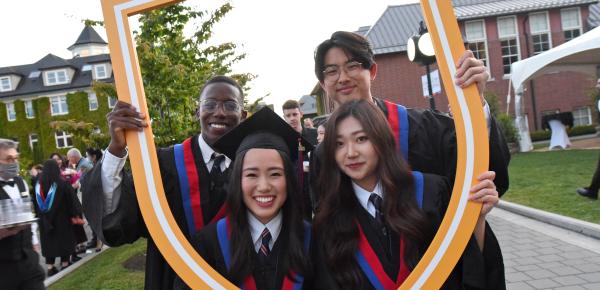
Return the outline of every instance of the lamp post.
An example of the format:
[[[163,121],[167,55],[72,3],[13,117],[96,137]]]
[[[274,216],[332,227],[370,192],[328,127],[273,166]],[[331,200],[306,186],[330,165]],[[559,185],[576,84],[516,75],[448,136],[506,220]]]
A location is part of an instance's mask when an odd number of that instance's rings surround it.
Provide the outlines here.
[[[408,57],[411,62],[415,62],[426,67],[428,90],[428,96],[430,103],[430,108],[435,111],[435,102],[433,96],[432,83],[430,73],[430,69],[429,65],[436,61],[435,54],[431,40],[431,37],[424,25],[423,21],[420,21],[419,34],[413,36],[408,39],[407,44],[407,51]]]

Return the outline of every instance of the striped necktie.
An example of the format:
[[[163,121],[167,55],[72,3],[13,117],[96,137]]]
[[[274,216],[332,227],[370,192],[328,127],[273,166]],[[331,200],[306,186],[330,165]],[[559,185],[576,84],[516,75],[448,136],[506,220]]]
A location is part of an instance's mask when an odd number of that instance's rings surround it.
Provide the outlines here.
[[[260,257],[262,261],[266,261],[267,258],[270,252],[269,243],[271,239],[271,234],[267,228],[265,226],[265,228],[261,234],[260,239],[261,237],[261,246],[259,252],[259,257]]]

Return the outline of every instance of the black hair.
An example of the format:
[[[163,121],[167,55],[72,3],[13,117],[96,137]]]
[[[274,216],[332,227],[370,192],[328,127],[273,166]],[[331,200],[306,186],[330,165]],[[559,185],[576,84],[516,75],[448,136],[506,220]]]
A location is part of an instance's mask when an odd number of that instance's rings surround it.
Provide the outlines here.
[[[95,157],[95,162],[97,162],[101,160],[103,155],[102,151],[100,149],[94,148],[87,148],[86,151],[88,154]]]
[[[299,110],[300,106],[298,102],[299,101],[293,100],[287,100],[282,106],[282,110],[283,110],[293,109],[298,108]]]
[[[246,277],[252,274],[252,266],[255,262],[256,256],[250,232],[247,216],[247,208],[243,200],[243,192],[241,183],[244,158],[248,150],[238,153],[233,164],[232,169],[227,200],[231,230],[231,247],[232,251],[231,266],[228,277],[235,285],[240,285]],[[277,150],[283,161],[286,183],[287,197],[281,209],[282,213],[282,229],[279,239],[287,241],[287,249],[281,249],[283,257],[279,260],[284,273],[290,273],[290,269],[294,272],[304,276],[309,267],[310,262],[304,250],[304,227],[301,213],[298,206],[302,201],[293,165],[289,157],[281,151]]]
[[[325,68],[325,56],[331,48],[337,47],[343,50],[348,57],[349,60],[355,60],[362,63],[363,68],[370,69],[375,62],[373,51],[370,44],[366,38],[356,33],[344,31],[338,31],[333,33],[331,37],[317,46],[314,56],[315,64],[315,74],[320,82],[324,82],[324,76],[323,71]]]
[[[239,84],[236,80],[230,77],[221,75],[217,75],[217,76],[212,77],[208,80],[206,82],[202,87],[199,94],[200,98],[201,98],[204,91],[209,85],[219,83],[225,83],[233,86],[238,89],[239,94],[239,98],[240,104],[243,104],[244,99],[244,95],[242,87]]]
[[[61,154],[57,152],[52,152],[49,158],[52,159],[54,158],[52,157],[58,156],[61,161],[62,161],[62,165],[58,167],[60,167],[60,169],[63,169],[67,167],[67,161]]]
[[[61,174],[60,169],[57,162],[53,159],[49,159],[44,161],[42,171],[40,174],[38,181],[40,184],[44,193],[47,194],[50,188],[53,183],[58,183],[62,182]]]
[[[339,107],[329,118],[326,125],[325,139],[322,143],[324,157],[318,182],[320,204],[315,217],[314,228],[319,238],[319,243],[324,249],[326,265],[332,270],[335,279],[342,288],[355,289],[360,287],[360,270],[355,259],[355,253],[358,247],[358,231],[356,213],[360,206],[352,188],[351,179],[339,167],[335,159],[337,144],[337,127],[342,120],[353,117],[360,122],[366,135],[373,146],[377,156],[381,156],[376,168],[383,190],[384,197],[383,210],[386,225],[389,229],[405,238],[405,259],[412,261],[418,259],[418,247],[428,242],[431,236],[430,225],[424,212],[419,209],[414,193],[414,181],[408,165],[396,149],[396,141],[383,113],[375,104],[365,100],[354,100],[346,103]]]

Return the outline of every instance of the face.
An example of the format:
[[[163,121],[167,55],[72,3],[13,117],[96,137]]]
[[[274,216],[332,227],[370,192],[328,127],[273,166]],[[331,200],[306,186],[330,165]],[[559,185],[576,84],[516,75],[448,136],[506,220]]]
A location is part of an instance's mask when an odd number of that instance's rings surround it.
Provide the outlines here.
[[[283,205],[287,197],[285,172],[282,158],[276,150],[272,149],[261,149],[255,148],[248,151],[245,155],[242,170],[242,178],[241,182],[243,194],[243,200],[246,206],[255,217],[264,224],[268,223],[272,218],[276,216],[280,209]]]
[[[309,128],[313,128],[314,126],[312,120],[310,118],[306,118],[305,120],[304,118],[304,127]]]
[[[371,141],[364,131],[362,126],[356,118],[352,117],[348,117],[339,122],[337,130],[337,136],[335,157],[338,167],[356,183],[366,190],[373,190],[377,182],[377,176],[376,171],[378,164],[378,156]]]
[[[318,143],[319,143],[323,142],[325,135],[325,127],[322,125],[320,125],[317,129],[317,139]]]
[[[59,169],[62,165],[62,160],[58,155],[54,155],[53,157],[52,155],[52,159],[56,161],[58,163]]]
[[[246,112],[242,108],[240,93],[236,87],[227,83],[219,82],[206,86],[199,100],[201,101],[198,113],[202,130],[202,135],[206,142],[211,145],[219,138],[233,128],[239,124],[242,119],[246,117]],[[237,109],[232,111],[231,104],[237,104]],[[216,106],[209,106],[215,104],[216,101]]]
[[[356,71],[348,71],[345,69],[352,60],[341,48],[333,47],[326,52],[324,62],[325,67],[332,66],[336,66],[339,70],[339,78],[329,79],[326,75],[324,81],[320,84],[323,89],[329,98],[333,99],[336,103],[341,104],[353,100],[362,100],[360,99],[372,100],[370,88],[371,82],[375,78],[377,70],[377,65],[375,64],[369,69],[365,69],[361,67]]]
[[[17,163],[19,158],[19,154],[15,148],[11,148],[7,149],[0,149],[0,164],[10,164]]]
[[[80,158],[78,158],[74,156],[68,156],[67,159],[68,157],[69,164],[74,165],[76,165],[79,161]]]
[[[300,122],[303,115],[300,111],[298,107],[293,109],[284,109],[283,112],[285,121],[295,130],[299,132],[302,130],[301,124]]]

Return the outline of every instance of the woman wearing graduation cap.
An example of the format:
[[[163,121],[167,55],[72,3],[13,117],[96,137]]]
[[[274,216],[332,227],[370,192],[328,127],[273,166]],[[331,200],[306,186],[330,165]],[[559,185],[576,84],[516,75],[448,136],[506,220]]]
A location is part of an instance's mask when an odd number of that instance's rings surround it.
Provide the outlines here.
[[[443,176],[413,172],[399,154],[395,154],[396,146],[395,139],[383,113],[376,105],[365,100],[347,102],[336,110],[328,120],[324,143],[324,160],[319,185],[323,193],[322,199],[314,221],[315,239],[314,264],[316,289],[397,289],[415,267],[430,243],[443,217],[450,198],[450,188],[447,179]],[[493,182],[494,172],[486,172],[479,177],[480,183],[473,188],[469,200],[484,203],[474,232],[459,262],[443,285],[443,289],[505,289],[502,257],[497,255],[497,244],[489,241],[494,237],[484,217],[498,201],[498,193]]]
[[[310,289],[312,273],[307,253],[310,242],[310,226],[302,220],[300,191],[293,163],[299,156],[298,150],[308,149],[311,145],[270,109],[265,107],[217,141],[214,146],[234,161],[230,178],[230,186],[226,202],[229,209],[228,215],[216,223],[206,227],[193,237],[192,243],[201,256],[217,271],[234,284],[245,289]],[[179,277],[175,282],[175,288],[188,288]]]

